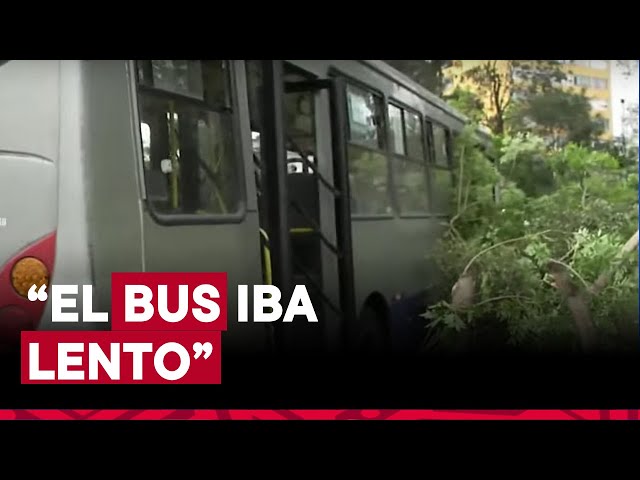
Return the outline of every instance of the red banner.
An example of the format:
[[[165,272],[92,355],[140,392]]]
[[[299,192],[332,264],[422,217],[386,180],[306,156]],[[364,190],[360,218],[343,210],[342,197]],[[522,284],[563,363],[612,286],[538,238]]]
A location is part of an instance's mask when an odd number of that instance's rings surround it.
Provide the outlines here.
[[[128,332],[33,331],[21,333],[21,380],[23,384],[52,384],[56,383],[83,384],[217,384],[221,383],[221,332]]]
[[[433,420],[561,420],[638,420],[639,410],[523,410],[475,410],[471,411],[453,410],[212,410],[39,410],[0,410],[0,420],[175,420],[199,420],[203,421],[222,420]]]
[[[112,273],[111,289],[112,311],[111,330],[142,331],[225,331],[227,327],[227,273],[162,273],[148,272],[146,273]]]

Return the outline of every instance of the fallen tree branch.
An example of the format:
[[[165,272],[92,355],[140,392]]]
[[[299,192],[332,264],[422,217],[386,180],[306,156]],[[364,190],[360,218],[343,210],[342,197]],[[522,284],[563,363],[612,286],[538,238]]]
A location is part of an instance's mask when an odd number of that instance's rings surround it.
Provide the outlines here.
[[[513,243],[537,236],[543,235],[554,230],[545,230],[543,231],[503,241],[490,246],[477,253],[467,264],[452,289],[451,294],[452,305],[457,309],[463,310],[472,308],[476,285],[474,273],[470,271],[476,260],[481,256],[494,249],[507,244]]]
[[[602,273],[590,287],[574,269],[568,265],[556,260],[550,260],[549,265],[550,274],[554,277],[555,286],[564,297],[570,310],[580,338],[582,349],[588,351],[596,345],[596,337],[595,326],[592,320],[589,305],[591,297],[600,293],[607,285],[610,275],[610,269]],[[634,235],[627,241],[620,251],[621,256],[626,255],[637,249],[639,232],[637,230]],[[574,285],[569,276],[569,271],[579,278],[585,288],[581,289]]]
[[[533,303],[535,301],[530,298],[517,295],[506,295],[500,296],[490,298],[482,301],[473,305],[474,308],[489,303],[509,299],[515,299],[529,302]]]
[[[453,216],[449,222],[449,227],[454,229],[454,225],[456,221],[460,218],[462,214],[466,212],[470,207],[475,205],[479,203],[478,201],[475,201],[468,204],[465,204],[463,209],[460,210],[457,214]]]
[[[582,351],[590,351],[597,345],[597,339],[595,325],[592,319],[589,305],[592,296],[599,294],[608,284],[611,273],[611,267],[601,274],[592,285],[589,285],[579,273],[564,261],[572,253],[571,249],[561,260],[551,259],[548,263],[548,269],[554,280],[553,286],[559,291],[564,298],[573,318],[579,338]],[[516,295],[507,295],[495,297],[473,304],[472,300],[475,295],[475,276],[470,270],[477,259],[495,248],[552,232],[567,234],[567,232],[551,229],[499,242],[482,250],[472,257],[465,267],[452,290],[452,300],[451,305],[446,305],[454,310],[466,310],[492,302],[510,298],[527,299]],[[624,257],[638,248],[639,240],[639,232],[638,229],[620,250],[620,256]],[[574,275],[581,282],[581,288],[574,284],[569,273]],[[453,224],[460,215],[456,215],[453,219]],[[575,246],[573,251],[575,255]]]
[[[484,249],[475,255],[468,263],[462,272],[461,277],[467,273],[473,263],[481,256],[494,249],[507,244],[513,243],[544,234],[554,230],[544,230],[536,233],[525,235],[524,236],[506,240],[490,246]]]
[[[595,281],[589,289],[589,290],[592,295],[596,295],[600,293],[608,284],[611,272],[607,270],[600,275]],[[629,238],[629,239],[622,248],[620,252],[620,256],[625,256],[638,248],[639,233],[638,229],[633,236]]]
[[[589,299],[585,291],[577,287],[572,281],[568,272],[567,265],[556,261],[549,261],[548,268],[554,280],[554,284],[565,300],[573,318],[579,338],[582,351],[589,351],[596,345],[596,336],[595,327],[592,320],[589,305]]]
[[[559,260],[552,259],[548,261],[550,262],[563,267],[567,270],[574,274],[581,282],[587,291],[590,289],[589,285],[579,273],[569,265]]]

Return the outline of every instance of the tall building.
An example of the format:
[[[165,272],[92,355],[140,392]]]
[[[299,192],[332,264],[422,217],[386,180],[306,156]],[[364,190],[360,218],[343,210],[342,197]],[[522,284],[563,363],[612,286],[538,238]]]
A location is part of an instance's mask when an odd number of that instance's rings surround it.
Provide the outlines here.
[[[640,81],[640,64],[638,60],[615,60],[611,62],[611,85],[612,125],[612,129],[614,137],[621,140],[623,139],[628,145],[638,145],[638,136],[639,124],[638,109],[640,93],[639,87]]]
[[[604,130],[603,139],[612,138],[612,130],[611,81],[611,60],[559,60],[561,67],[565,72],[567,77],[562,83],[562,87],[573,90],[585,89],[585,95],[590,101],[593,115],[599,115],[602,119]],[[470,80],[463,78],[463,74],[474,68],[487,62],[496,62],[496,68],[498,72],[506,73],[509,67],[509,60],[454,60],[451,67],[447,68],[444,73],[447,83],[447,91],[451,91],[457,86],[463,86],[475,91],[474,86]],[[485,98],[485,108],[491,109],[490,100]]]

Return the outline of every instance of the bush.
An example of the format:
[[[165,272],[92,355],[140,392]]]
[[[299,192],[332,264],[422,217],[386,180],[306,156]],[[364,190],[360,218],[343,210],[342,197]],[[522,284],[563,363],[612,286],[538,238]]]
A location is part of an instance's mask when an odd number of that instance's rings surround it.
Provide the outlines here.
[[[577,327],[584,319],[594,331],[597,347],[617,350],[637,347],[637,305],[638,299],[637,242],[630,253],[623,252],[624,244],[638,231],[638,174],[631,174],[610,153],[592,150],[571,144],[559,150],[549,150],[540,138],[522,135],[497,139],[496,144],[497,162],[492,162],[482,150],[470,126],[455,141],[457,187],[451,198],[454,213],[447,231],[433,254],[446,285],[453,286],[449,299],[432,306],[425,314],[430,342],[434,339],[433,329],[438,328],[439,348],[495,348],[497,341],[518,349],[559,349],[565,351],[586,347],[586,332]],[[576,305],[586,311],[577,314]]]

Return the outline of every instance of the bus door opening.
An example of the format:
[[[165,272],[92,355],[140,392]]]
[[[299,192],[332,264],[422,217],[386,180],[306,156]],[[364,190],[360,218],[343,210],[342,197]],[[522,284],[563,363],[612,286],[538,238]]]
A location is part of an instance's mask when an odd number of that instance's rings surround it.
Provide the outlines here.
[[[247,61],[247,73],[253,147],[263,252],[268,253],[269,265],[263,264],[263,271],[276,282],[305,285],[314,305],[320,323],[295,322],[275,331],[277,343],[288,349],[309,351],[326,346],[324,326],[328,318],[348,319],[354,317],[353,267],[352,263],[350,213],[346,164],[346,145],[341,136],[345,131],[344,110],[346,99],[338,95],[342,90],[334,81],[319,79],[286,63],[282,63],[282,69],[272,68],[270,79],[266,77],[262,68],[265,62]],[[328,105],[318,102],[320,90],[330,90],[331,112],[323,118],[331,118],[331,139],[334,179],[327,179],[320,174],[323,159],[317,156],[318,139],[316,126],[317,108]],[[330,201],[329,208],[335,209],[336,226],[322,225],[319,188],[328,188],[335,196],[335,201]],[[323,249],[327,249],[338,258],[337,278],[323,269]],[[324,281],[332,279],[339,285],[339,298],[326,294]],[[279,89],[282,96],[282,102],[269,102],[265,95],[280,96]],[[328,232],[335,233],[336,241],[329,240]],[[274,71],[279,71],[279,87],[276,83]],[[270,167],[277,170],[265,175]]]
[[[317,92],[311,89],[289,89],[288,85],[298,85],[312,78],[285,63],[284,68],[284,127],[287,175],[288,217],[291,252],[292,278],[294,285],[305,285],[313,303],[320,325],[306,325],[301,322],[294,326],[296,340],[305,346],[320,347],[323,339],[320,328],[324,324],[325,306],[321,297],[323,282],[322,253],[320,235],[321,228],[318,179],[314,171],[318,162],[316,128],[315,121]]]

